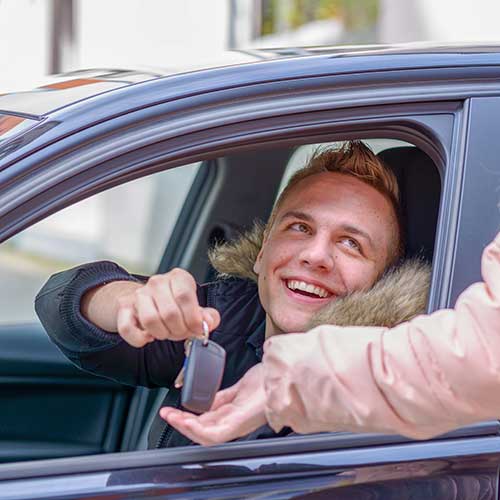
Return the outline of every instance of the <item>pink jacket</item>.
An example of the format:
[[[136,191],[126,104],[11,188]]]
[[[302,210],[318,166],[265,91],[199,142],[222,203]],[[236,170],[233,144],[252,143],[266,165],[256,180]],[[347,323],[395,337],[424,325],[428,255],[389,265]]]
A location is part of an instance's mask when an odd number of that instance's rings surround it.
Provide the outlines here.
[[[454,309],[438,311],[430,315],[423,315],[393,328],[320,326],[305,334],[290,334],[271,338],[265,342],[264,363],[267,420],[276,432],[284,426],[290,426],[297,432],[346,431],[395,433],[421,439],[430,437],[473,422],[500,418],[500,233],[485,250],[482,259],[483,282],[473,284],[459,296]]]

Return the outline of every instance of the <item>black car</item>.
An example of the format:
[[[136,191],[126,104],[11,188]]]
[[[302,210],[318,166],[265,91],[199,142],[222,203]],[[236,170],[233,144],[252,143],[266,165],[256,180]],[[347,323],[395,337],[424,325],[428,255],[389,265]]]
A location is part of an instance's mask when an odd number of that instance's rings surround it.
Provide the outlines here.
[[[497,499],[500,459],[500,427],[497,421],[477,424],[428,441],[416,442],[397,436],[338,433],[228,443],[222,446],[145,450],[146,433],[165,391],[128,387],[85,373],[72,366],[50,341],[32,313],[35,292],[53,271],[77,262],[110,256],[138,272],[163,272],[177,265],[188,269],[201,283],[214,277],[205,255],[213,242],[230,240],[258,219],[265,220],[284,181],[316,147],[354,139],[363,140],[393,168],[400,181],[409,255],[417,254],[433,263],[428,311],[453,305],[460,291],[480,277],[480,252],[499,230],[500,148],[500,46],[416,46],[348,49],[294,49],[252,52],[256,62],[165,76],[114,70],[75,73],[36,91],[0,96],[0,242],[0,403],[0,499],[54,498],[315,498],[432,498]]]

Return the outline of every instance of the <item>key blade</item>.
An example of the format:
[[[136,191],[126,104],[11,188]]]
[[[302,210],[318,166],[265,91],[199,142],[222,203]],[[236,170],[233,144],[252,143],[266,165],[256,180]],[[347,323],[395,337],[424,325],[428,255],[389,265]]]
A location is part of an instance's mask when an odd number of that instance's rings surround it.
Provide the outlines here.
[[[182,386],[184,385],[185,371],[185,366],[183,366],[181,370],[177,376],[174,383],[174,387],[178,389],[183,387]]]
[[[202,323],[203,335],[203,345],[205,345],[205,347],[208,343],[209,337],[209,328],[207,323],[204,319]]]

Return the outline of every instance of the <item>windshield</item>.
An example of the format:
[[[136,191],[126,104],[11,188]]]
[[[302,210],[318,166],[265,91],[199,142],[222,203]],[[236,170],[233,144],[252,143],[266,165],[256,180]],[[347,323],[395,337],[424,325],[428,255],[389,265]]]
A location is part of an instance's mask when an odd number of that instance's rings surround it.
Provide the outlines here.
[[[22,117],[4,114],[0,113],[0,143],[6,139],[24,130],[38,122],[38,121]]]

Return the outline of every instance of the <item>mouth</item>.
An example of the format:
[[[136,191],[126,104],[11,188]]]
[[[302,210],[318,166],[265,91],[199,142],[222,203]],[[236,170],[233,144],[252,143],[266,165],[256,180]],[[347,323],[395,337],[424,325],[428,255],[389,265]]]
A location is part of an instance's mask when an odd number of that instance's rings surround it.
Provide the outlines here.
[[[288,293],[296,298],[305,300],[308,302],[314,301],[315,302],[323,302],[331,299],[334,295],[332,292],[321,286],[305,281],[293,279],[282,280]]]

